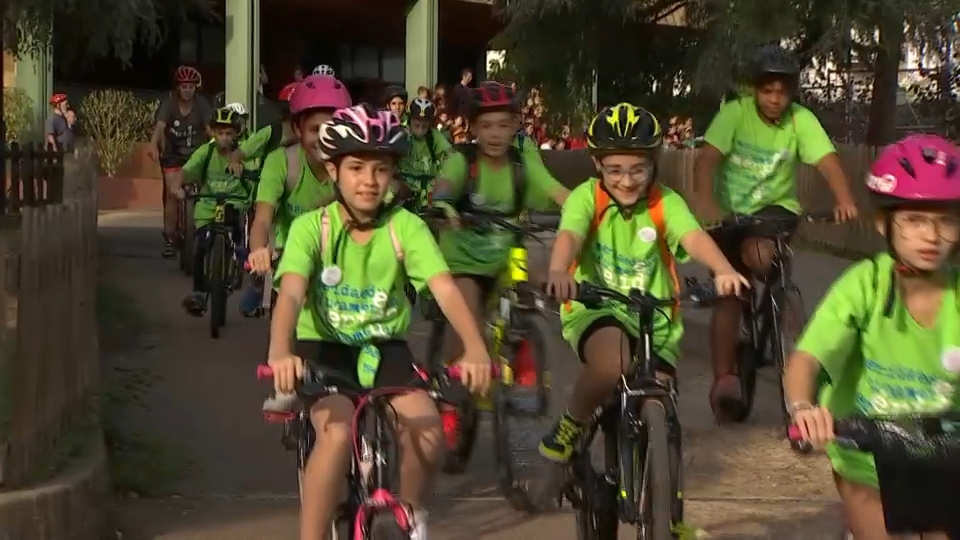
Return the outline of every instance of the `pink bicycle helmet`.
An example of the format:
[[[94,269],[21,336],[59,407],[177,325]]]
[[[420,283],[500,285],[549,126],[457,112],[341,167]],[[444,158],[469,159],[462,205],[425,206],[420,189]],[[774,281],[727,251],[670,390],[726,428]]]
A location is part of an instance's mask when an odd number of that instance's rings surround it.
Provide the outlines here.
[[[290,98],[290,110],[293,116],[312,109],[338,109],[350,107],[352,103],[350,95],[345,85],[334,77],[318,75],[313,75],[304,79],[297,85],[296,90]]]
[[[398,158],[405,156],[409,150],[409,139],[397,116],[389,111],[377,111],[365,103],[357,106],[341,109],[335,112],[331,121],[325,123],[321,126],[319,134],[319,147],[322,159],[329,160],[345,155],[363,152],[382,152],[394,155]]]
[[[895,207],[911,202],[924,202],[939,203],[960,202],[960,150],[950,142],[936,135],[920,134],[909,136],[883,149],[871,168],[866,180],[866,186],[873,196],[878,207],[883,208]]]

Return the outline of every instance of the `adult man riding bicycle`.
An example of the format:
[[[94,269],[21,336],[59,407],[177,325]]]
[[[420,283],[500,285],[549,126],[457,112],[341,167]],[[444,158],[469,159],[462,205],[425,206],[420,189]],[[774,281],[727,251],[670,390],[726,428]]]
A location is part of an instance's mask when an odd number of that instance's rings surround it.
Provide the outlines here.
[[[774,254],[773,237],[783,230],[791,232],[799,225],[791,217],[799,214],[796,169],[799,162],[815,165],[825,178],[836,199],[836,220],[843,221],[857,217],[857,210],[838,156],[828,136],[814,114],[794,101],[799,84],[799,66],[791,54],[777,46],[764,46],[757,51],[751,66],[751,93],[723,103],[704,136],[705,144],[697,156],[695,173],[699,193],[705,194],[700,206],[708,218],[715,218],[725,214],[753,215],[777,219],[776,227],[742,227],[717,235],[717,243],[739,271],[763,275],[768,271]],[[736,347],[739,336],[741,308],[738,299],[720,300],[713,314],[711,337],[713,351],[714,379],[709,400],[718,420],[730,420],[732,407],[740,405],[740,385],[735,374]]]
[[[171,195],[170,185],[173,175],[178,173],[194,151],[210,139],[208,123],[213,113],[213,108],[207,100],[195,93],[202,85],[201,75],[195,68],[187,66],[179,66],[176,71],[174,77],[176,88],[171,94],[162,100],[158,109],[147,155],[154,161],[159,160],[163,173],[164,194],[163,199],[164,226],[163,230],[165,245],[162,254],[164,258],[174,257],[174,242],[177,232],[179,205]]]

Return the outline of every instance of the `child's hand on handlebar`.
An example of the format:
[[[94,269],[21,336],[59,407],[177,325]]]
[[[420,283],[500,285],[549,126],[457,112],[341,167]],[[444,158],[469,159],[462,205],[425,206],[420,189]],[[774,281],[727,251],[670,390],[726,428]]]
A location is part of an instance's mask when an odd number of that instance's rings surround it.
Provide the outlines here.
[[[293,392],[297,381],[303,378],[303,363],[302,359],[291,354],[270,357],[267,362],[273,372],[273,379],[276,392],[280,394],[289,394]]]
[[[251,251],[247,260],[250,271],[257,274],[265,274],[272,270],[272,252],[268,246]]]
[[[718,296],[739,296],[742,290],[750,289],[751,285],[749,280],[741,274],[731,269],[729,272],[717,273],[714,278],[714,282]]]
[[[561,303],[565,302],[575,297],[577,293],[577,284],[572,275],[567,271],[549,271],[545,292],[556,300]]]
[[[482,348],[475,350],[467,350],[464,355],[458,363],[461,371],[460,380],[472,393],[480,395],[484,394],[489,388],[491,380],[491,369],[492,361],[486,348]]]
[[[793,421],[797,426],[800,432],[802,440],[809,441],[815,448],[820,448],[835,438],[834,429],[834,421],[832,415],[828,409],[807,403],[793,405]]]

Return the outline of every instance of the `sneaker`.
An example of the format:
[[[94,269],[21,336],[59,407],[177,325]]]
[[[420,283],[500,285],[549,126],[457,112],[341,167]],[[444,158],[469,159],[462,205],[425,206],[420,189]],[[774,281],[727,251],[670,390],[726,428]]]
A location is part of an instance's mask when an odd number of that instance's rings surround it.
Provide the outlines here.
[[[176,254],[174,243],[172,241],[166,240],[164,244],[164,248],[162,252],[162,257],[166,259],[173,258]]]
[[[552,462],[564,463],[568,462],[576,448],[578,440],[583,431],[583,427],[572,418],[568,413],[563,413],[552,429],[541,441],[539,447],[539,454]]]
[[[199,292],[191,292],[182,300],[182,305],[188,314],[197,317],[203,316],[206,310],[206,294]]]
[[[296,410],[298,403],[298,396],[294,393],[285,394],[279,393],[275,393],[264,401],[262,409],[264,412],[285,413],[292,412]]]
[[[255,283],[245,289],[241,297],[239,305],[239,311],[242,316],[250,318],[262,316],[263,311],[261,308],[263,290]]]

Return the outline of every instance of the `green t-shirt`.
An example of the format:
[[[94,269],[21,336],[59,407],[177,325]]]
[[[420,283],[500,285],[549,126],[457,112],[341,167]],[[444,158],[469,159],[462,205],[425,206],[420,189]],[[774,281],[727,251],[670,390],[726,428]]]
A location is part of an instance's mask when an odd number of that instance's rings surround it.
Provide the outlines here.
[[[184,181],[199,184],[199,195],[216,195],[225,194],[233,198],[243,199],[243,201],[230,200],[231,205],[243,209],[248,209],[253,188],[241,179],[228,172],[227,167],[229,163],[229,152],[220,152],[217,148],[214,140],[206,143],[193,152],[182,169]],[[199,199],[195,205],[194,214],[194,221],[197,226],[206,225],[213,221],[216,207],[216,201],[208,199]],[[206,173],[202,170],[209,153],[210,158]]]
[[[334,193],[333,182],[325,175],[322,179],[317,178],[307,163],[307,157],[301,146],[297,145],[299,155],[300,171],[298,183],[292,192],[287,193],[287,164],[286,147],[281,147],[271,152],[265,159],[258,188],[256,202],[271,204],[275,210],[275,247],[280,248],[284,246],[288,230],[294,218],[319,207],[321,203],[330,200]]]
[[[572,191],[563,206],[559,230],[571,232],[584,240],[580,253],[575,279],[614,289],[626,294],[633,288],[644,290],[659,298],[668,298],[676,294],[669,268],[661,256],[655,224],[642,201],[633,217],[626,217],[614,203],[606,210],[597,230],[591,233],[591,224],[595,215],[595,192],[598,179],[594,178],[580,185]],[[633,337],[639,336],[639,322],[636,316],[619,303],[607,302],[598,309],[589,309],[577,302],[571,302],[569,309],[563,308],[561,312],[562,334],[576,349],[583,333],[591,323],[602,316],[615,316]],[[661,185],[666,243],[679,263],[689,258],[680,246],[681,239],[687,234],[700,229],[700,225],[679,194]],[[654,321],[654,350],[668,362],[675,363],[679,354],[679,342],[683,333],[682,321],[679,315],[671,319],[669,309],[662,314],[658,314]]]
[[[820,401],[837,419],[854,415],[881,416],[960,410],[960,298],[956,295],[960,288],[960,272],[953,268],[953,286],[944,293],[934,328],[922,328],[907,311],[899,291],[890,318],[883,314],[885,302],[891,288],[896,286],[892,279],[894,261],[888,254],[880,254],[872,260],[862,261],[850,267],[831,287],[809,321],[796,348],[812,356],[821,363],[829,381],[821,391]],[[878,487],[876,468],[871,454],[829,445],[827,450],[834,468],[841,476],[856,483]]]
[[[433,277],[449,271],[428,228],[419,217],[403,209],[395,209],[389,217],[389,225],[379,226],[366,244],[357,244],[344,230],[338,203],[333,203],[324,208],[330,220],[326,249],[321,255],[322,210],[314,210],[295,219],[291,227],[277,272],[277,279],[287,273],[294,273],[309,279],[307,299],[298,319],[296,334],[297,340],[319,340],[361,345],[377,339],[401,338],[410,324],[411,307],[403,289],[407,278],[420,292]],[[341,272],[341,282],[327,287],[321,279],[322,269],[334,266],[334,261]],[[403,251],[404,260],[399,262],[390,231],[391,226]],[[339,251],[335,261],[333,253],[339,245]]]
[[[447,229],[440,234],[440,246],[452,273],[496,277],[505,267],[512,242],[511,234],[502,232],[482,233],[469,229],[453,230]],[[472,204],[490,211],[509,212],[515,208],[514,165],[507,163],[497,169],[478,155],[477,168],[477,177],[472,188]],[[525,199],[519,208],[545,211],[554,206],[551,195],[562,187],[542,164],[529,158],[525,148],[523,154],[525,185]],[[454,201],[460,198],[467,186],[469,170],[467,159],[462,153],[454,152],[445,160],[439,176],[450,183],[451,191],[446,195]]]
[[[246,163],[252,164],[246,168],[258,169],[263,163],[268,144],[273,134],[273,125],[268,125],[258,130],[247,138],[239,145],[239,149],[242,151],[246,158]]]
[[[543,166],[542,156],[538,147],[536,141],[525,135],[518,133],[514,139],[512,145],[520,150],[525,159],[530,160],[530,163],[535,163]],[[521,146],[521,139],[523,142]]]
[[[818,163],[825,155],[835,152],[835,148],[815,115],[805,107],[795,103],[785,113],[780,126],[770,125],[760,118],[755,99],[751,96],[745,96],[722,104],[704,136],[704,140],[723,154],[724,158],[718,169],[714,184],[715,196],[721,208],[728,213],[752,214],[767,206],[778,205],[797,213],[801,212],[797,196],[796,173],[798,161],[812,165]]]
[[[452,150],[452,146],[442,134],[435,128],[431,128],[429,132],[423,137],[410,137],[411,146],[409,154],[399,162],[400,171],[410,173],[436,175],[439,171],[439,166]],[[429,149],[428,137],[432,137],[434,152],[437,161],[434,161]]]

